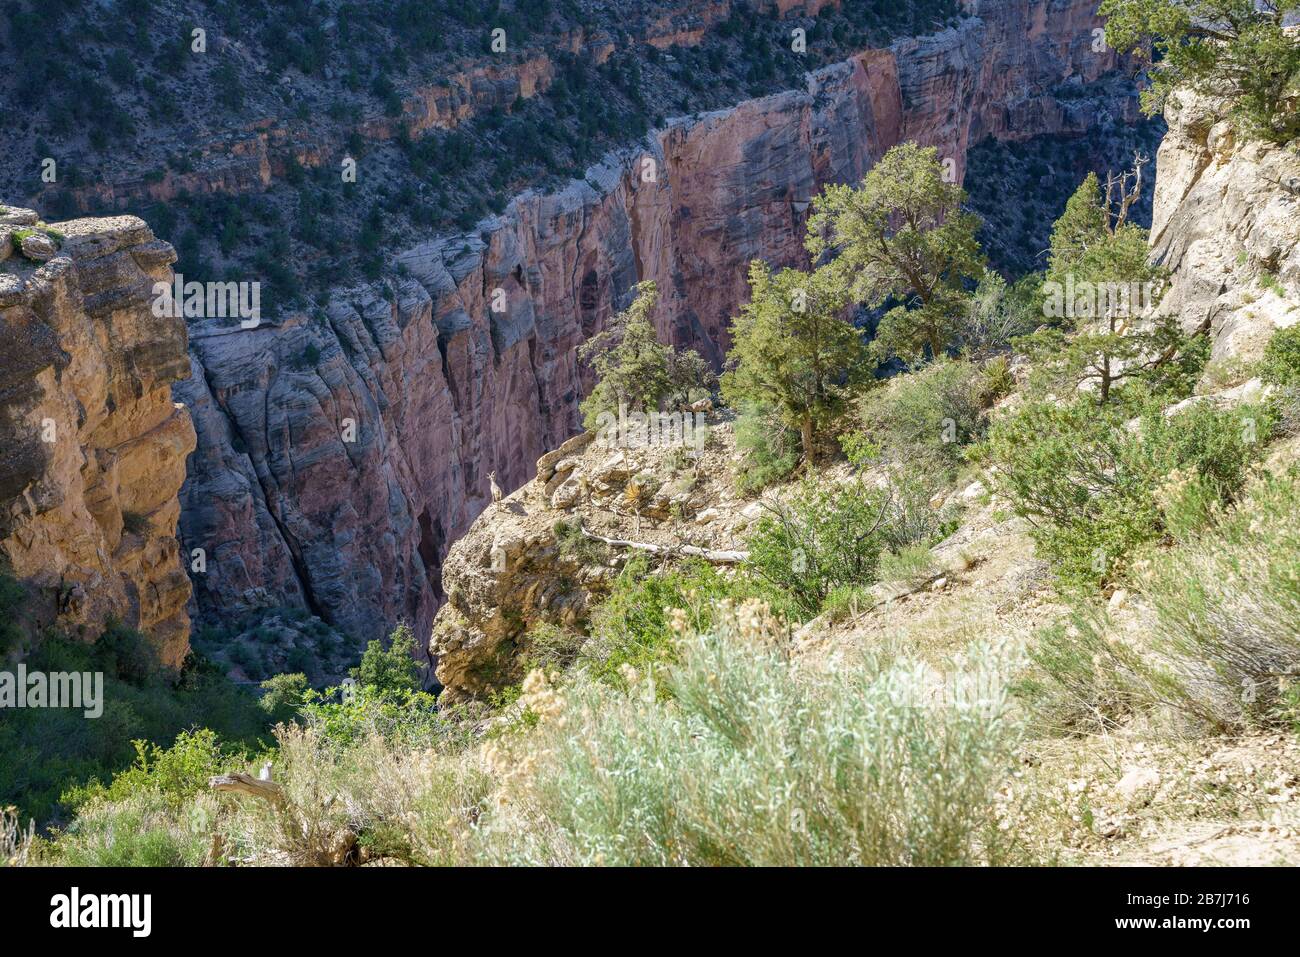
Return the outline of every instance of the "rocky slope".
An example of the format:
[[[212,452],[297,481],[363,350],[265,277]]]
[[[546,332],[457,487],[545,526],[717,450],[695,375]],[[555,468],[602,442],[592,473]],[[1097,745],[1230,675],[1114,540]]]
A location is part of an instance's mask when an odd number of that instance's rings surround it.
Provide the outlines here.
[[[93,637],[110,614],[152,636],[166,665],[177,668],[187,652],[190,623],[185,609],[191,593],[175,534],[186,458],[196,444],[188,411],[172,401],[171,384],[189,374],[184,320],[153,314],[153,282],[171,282],[174,251],[135,216],[57,223],[57,234],[33,245],[29,236],[16,247],[9,237],[38,223],[33,211],[0,209],[0,410],[0,552],[15,575],[34,589],[33,626],[55,624]]]
[[[439,657],[438,675],[453,698],[484,694],[519,678],[531,630],[546,623],[583,631],[588,608],[600,598],[612,573],[633,552],[627,547],[583,552],[566,529],[584,528],[608,539],[635,540],[681,555],[680,546],[743,550],[745,530],[763,506],[738,500],[732,491],[737,460],[729,427],[716,416],[704,451],[668,447],[610,448],[596,433],[583,433],[538,460],[536,479],[485,512],[452,548],[442,574],[450,599],[437,615],[432,649]],[[1248,371],[1275,330],[1300,321],[1300,156],[1291,149],[1236,142],[1211,103],[1186,97],[1166,111],[1169,129],[1158,154],[1152,253],[1172,270],[1170,289],[1159,308],[1179,316],[1187,330],[1205,327],[1213,344],[1211,364],[1191,401],[1237,402],[1257,396],[1262,386]],[[960,528],[933,549],[933,567],[913,583],[881,582],[844,622],[816,619],[795,634],[794,649],[809,662],[828,662],[870,646],[898,644],[939,661],[978,638],[996,641],[1027,635],[1064,611],[1022,519],[1012,518],[978,481],[950,491],[943,506],[960,512]],[[1295,438],[1280,443],[1266,466],[1278,471],[1297,458]],[[1112,614],[1134,617],[1122,591],[1111,599]],[[1236,362],[1240,372],[1221,371]]]
[[[603,432],[583,431],[538,459],[535,478],[485,511],[451,550],[442,572],[448,600],[438,614],[430,649],[438,659],[437,675],[448,701],[497,691],[522,678],[520,663],[529,653],[527,634],[541,624],[583,631],[589,610],[600,602],[625,560],[637,554],[675,558],[706,552],[725,565],[738,560],[745,528],[759,517],[760,505],[741,501],[733,489],[737,456],[728,412],[692,416],[687,443],[665,445]],[[608,543],[638,542],[636,547]]]
[[[1134,114],[1136,103],[1058,97],[1062,83],[1077,89],[1117,67],[1113,53],[1094,52],[1092,0],[986,0],[972,5],[960,28],[874,50],[809,76],[807,87],[668,125],[636,150],[613,156],[559,194],[525,193],[474,232],[431,240],[397,255],[407,276],[384,284],[335,290],[323,317],[292,316],[248,331],[208,321],[191,328],[195,373],[175,394],[192,409],[200,441],[182,492],[185,547],[204,547],[211,557],[208,574],[194,578],[199,612],[228,612],[264,605],[303,605],[358,637],[375,637],[403,616],[427,636],[438,601],[442,557],[487,503],[489,470],[509,490],[530,479],[536,458],[576,431],[583,378],[574,350],[620,307],[639,278],[659,282],[661,334],[718,361],[726,347],[725,325],[744,292],[745,265],[754,257],[785,264],[800,260],[804,213],[821,183],[859,178],[886,149],[905,138],[936,145],[961,174],[967,145],[984,136],[1020,137],[1092,128],[1101,113]]]

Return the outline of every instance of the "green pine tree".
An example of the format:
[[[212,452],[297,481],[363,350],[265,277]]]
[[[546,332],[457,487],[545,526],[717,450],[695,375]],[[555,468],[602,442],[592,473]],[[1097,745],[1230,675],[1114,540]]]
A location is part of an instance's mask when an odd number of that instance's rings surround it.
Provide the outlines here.
[[[984,260],[976,238],[980,220],[963,209],[967,194],[946,174],[935,149],[908,142],[890,149],[858,186],[830,185],[814,200],[814,212],[809,221],[807,247],[815,259],[829,251],[839,254],[832,265],[859,301],[874,309],[892,301],[900,302],[881,319],[873,347],[879,358],[897,356],[915,362],[927,353],[935,358],[961,335],[967,311],[965,281],[982,275]]]
[[[856,387],[870,374],[866,351],[860,332],[843,317],[849,303],[848,292],[839,272],[826,266],[809,274],[792,268],[773,273],[766,264],[755,260],[750,267],[751,298],[730,325],[733,346],[728,355],[729,370],[722,378],[723,396],[735,407],[752,404],[771,409],[786,427],[799,431],[805,463],[814,464],[819,432],[842,415]]]

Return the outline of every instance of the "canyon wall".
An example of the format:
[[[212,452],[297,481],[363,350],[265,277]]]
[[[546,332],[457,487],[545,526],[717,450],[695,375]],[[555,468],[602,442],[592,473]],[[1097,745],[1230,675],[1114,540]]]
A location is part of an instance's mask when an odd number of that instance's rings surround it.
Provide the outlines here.
[[[56,234],[33,242],[27,232],[38,222],[34,211],[0,208],[0,520],[0,551],[13,574],[31,588],[31,627],[54,624],[89,638],[97,635],[110,615],[152,636],[165,665],[179,667],[188,649],[190,584],[183,567],[175,532],[179,515],[178,494],[196,435],[185,407],[172,402],[171,384],[189,373],[184,320],[152,314],[152,284],[171,281],[175,252],[135,216],[57,223]]]
[[[935,146],[963,172],[966,147],[978,139],[1086,131],[1137,108],[1132,97],[1089,98],[1076,92],[1118,67],[1114,53],[1094,50],[1095,0],[976,0],[960,27],[865,53],[809,76],[807,87],[672,123],[555,194],[526,193],[471,233],[434,239],[396,255],[402,279],[335,291],[323,315],[291,317],[250,330],[215,319],[191,324],[192,376],[174,392],[192,411],[199,438],[182,495],[183,545],[207,550],[207,572],[193,576],[197,611],[218,616],[269,605],[303,605],[360,638],[375,637],[405,617],[426,637],[440,596],[440,566],[446,550],[487,504],[489,471],[508,492],[530,479],[538,457],[580,428],[577,404],[586,386],[575,349],[627,303],[629,290],[640,279],[655,279],[662,295],[657,318],[662,337],[721,361],[729,317],[744,297],[746,264],[754,257],[785,265],[801,262],[806,209],[822,183],[858,180],[890,145],[910,138]]]
[[[1178,316],[1187,330],[1204,326],[1211,333],[1212,359],[1258,360],[1274,330],[1300,321],[1300,158],[1293,151],[1265,143],[1242,141],[1236,136],[1219,103],[1182,92],[1165,109],[1169,130],[1159,149],[1151,236],[1155,259],[1172,271],[1171,283],[1161,302],[1161,311]]]
[[[319,115],[308,118],[287,116],[285,110],[218,131],[202,125],[183,131],[190,145],[183,169],[169,165],[138,169],[124,168],[74,188],[48,186],[50,200],[61,189],[81,212],[94,208],[125,208],[133,204],[172,202],[181,196],[260,194],[285,177],[292,166],[311,168],[337,163],[351,151],[350,132],[369,144],[409,137],[416,139],[434,129],[448,130],[491,111],[511,112],[516,104],[547,92],[560,69],[555,52],[589,52],[595,65],[603,64],[622,44],[646,44],[662,50],[695,45],[733,13],[733,0],[679,0],[654,4],[654,14],[622,25],[629,31],[617,38],[606,29],[579,27],[551,38],[547,50],[536,45],[514,48],[491,57],[452,60],[443,76],[405,88],[396,111],[366,114],[352,127]],[[838,6],[840,0],[777,0],[770,6],[784,13],[806,9],[809,15]],[[215,37],[214,52],[243,57],[239,43],[226,37]],[[340,42],[336,24],[329,28],[332,40]]]

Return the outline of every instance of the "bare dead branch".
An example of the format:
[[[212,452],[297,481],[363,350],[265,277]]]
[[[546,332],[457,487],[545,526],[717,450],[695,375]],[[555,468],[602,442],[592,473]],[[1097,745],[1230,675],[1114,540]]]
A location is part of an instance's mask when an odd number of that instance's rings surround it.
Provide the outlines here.
[[[690,545],[660,545],[623,539],[616,539],[598,535],[579,526],[583,536],[615,547],[629,548],[657,555],[666,555],[681,554],[700,558],[715,564],[735,564],[748,559],[748,550],[712,550]]]
[[[210,777],[209,786],[214,791],[242,794],[267,801],[276,806],[281,806],[286,802],[282,788],[274,782],[256,778],[244,773],[237,772]]]

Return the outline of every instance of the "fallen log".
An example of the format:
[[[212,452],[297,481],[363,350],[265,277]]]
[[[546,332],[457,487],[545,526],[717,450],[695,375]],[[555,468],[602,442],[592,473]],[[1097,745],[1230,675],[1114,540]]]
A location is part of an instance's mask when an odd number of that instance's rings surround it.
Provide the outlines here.
[[[623,539],[618,539],[601,536],[580,527],[581,533],[586,537],[614,547],[629,548],[659,555],[671,555],[680,554],[701,558],[714,564],[734,564],[747,560],[749,552],[745,550],[713,550],[691,545],[660,545]]]
[[[209,787],[215,791],[241,794],[267,801],[278,806],[284,804],[285,798],[281,786],[274,782],[253,777],[247,774],[238,772],[229,774],[218,775],[210,778]]]

